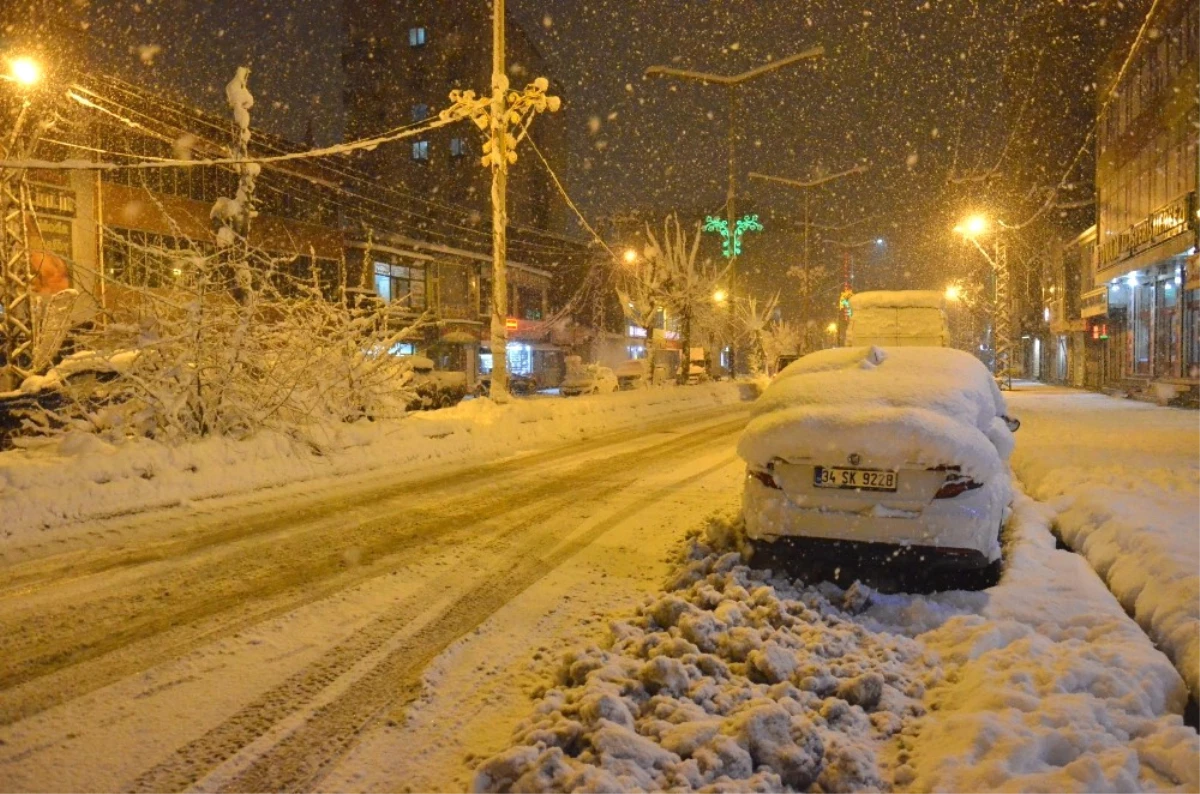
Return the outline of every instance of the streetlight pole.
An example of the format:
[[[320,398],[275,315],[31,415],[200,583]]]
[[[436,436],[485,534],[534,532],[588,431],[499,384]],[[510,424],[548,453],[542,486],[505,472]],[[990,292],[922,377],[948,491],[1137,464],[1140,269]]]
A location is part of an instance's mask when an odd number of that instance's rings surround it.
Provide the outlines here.
[[[728,231],[732,248],[729,269],[729,303],[732,312],[737,282],[737,260],[739,252],[732,238],[737,224],[736,205],[736,156],[737,86],[794,63],[823,56],[824,48],[819,45],[796,54],[769,63],[736,75],[729,76],[663,66],[651,66],[646,69],[645,76],[654,75],[673,78],[693,80],[727,87],[729,100],[728,149],[728,183],[726,204]],[[730,372],[735,375],[733,347],[731,343]]]
[[[806,353],[809,342],[808,325],[812,311],[810,275],[810,229],[812,225],[810,217],[810,202],[812,189],[844,177],[865,172],[869,167],[865,165],[858,165],[844,171],[807,180],[796,180],[753,172],[749,173],[750,178],[782,184],[803,190],[804,202],[803,208],[804,218],[802,261],[802,268],[805,293],[802,297],[802,309],[804,316],[805,332],[802,338],[802,345]]]
[[[1002,389],[1012,390],[1012,309],[1010,275],[1006,245],[997,228],[994,240],[994,257],[978,242],[977,237],[988,230],[987,218],[975,214],[953,229],[972,243],[991,265],[994,274],[993,317],[994,377]]]

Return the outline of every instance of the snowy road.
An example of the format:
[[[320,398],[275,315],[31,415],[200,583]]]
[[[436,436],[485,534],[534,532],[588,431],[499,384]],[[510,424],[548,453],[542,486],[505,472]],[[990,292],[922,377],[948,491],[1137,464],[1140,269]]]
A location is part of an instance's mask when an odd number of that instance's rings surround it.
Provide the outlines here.
[[[445,467],[416,481],[382,473],[103,522],[35,551],[6,549],[0,589],[0,790],[290,790],[320,788],[462,788],[465,748],[494,752],[506,742],[513,719],[529,707],[525,688],[562,648],[595,635],[590,616],[628,608],[660,585],[669,548],[715,508],[729,508],[741,470],[732,448],[747,416],[738,405],[685,414],[564,447],[471,467]],[[504,610],[506,631],[457,656],[455,643]],[[421,684],[424,676],[439,678],[436,699]]]

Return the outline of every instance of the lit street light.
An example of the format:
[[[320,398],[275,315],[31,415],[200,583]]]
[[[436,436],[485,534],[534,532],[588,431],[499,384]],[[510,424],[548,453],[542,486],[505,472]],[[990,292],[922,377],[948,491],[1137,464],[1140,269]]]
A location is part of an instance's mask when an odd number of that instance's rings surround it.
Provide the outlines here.
[[[724,303],[728,298],[726,291],[722,289],[719,289],[714,292],[713,297],[714,302],[719,303]]]
[[[989,225],[985,216],[978,214],[974,214],[965,219],[962,223],[954,227],[955,232],[962,235],[968,239],[974,240],[976,238],[987,232]]]
[[[957,302],[961,300],[963,294],[962,287],[957,284],[950,284],[945,289],[944,296],[947,301],[952,302]]]
[[[29,87],[35,85],[41,78],[41,68],[37,62],[27,57],[19,57],[9,60],[9,73],[6,78],[23,86]]]
[[[627,264],[632,264],[636,262],[637,258],[637,254],[634,249],[630,248],[631,249],[626,249],[623,255],[623,261]]]

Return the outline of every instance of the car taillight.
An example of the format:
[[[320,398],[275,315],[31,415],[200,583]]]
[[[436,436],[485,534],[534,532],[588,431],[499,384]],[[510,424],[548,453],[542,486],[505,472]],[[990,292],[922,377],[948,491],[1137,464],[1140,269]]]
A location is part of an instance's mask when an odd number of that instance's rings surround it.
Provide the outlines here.
[[[756,480],[765,486],[774,489],[781,489],[769,472],[750,469],[747,473],[748,478]]]
[[[938,466],[931,470],[946,471],[946,481],[933,497],[936,499],[945,499],[957,497],[965,492],[983,487],[982,484],[960,474],[961,467],[955,465],[951,466]]]

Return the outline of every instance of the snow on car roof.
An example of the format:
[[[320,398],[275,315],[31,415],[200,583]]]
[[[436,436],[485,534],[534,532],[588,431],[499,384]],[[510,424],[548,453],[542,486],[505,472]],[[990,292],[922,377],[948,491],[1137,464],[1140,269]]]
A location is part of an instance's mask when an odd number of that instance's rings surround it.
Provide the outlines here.
[[[751,420],[738,446],[739,455],[752,465],[765,466],[775,458],[828,460],[841,464],[847,452],[858,452],[873,466],[899,467],[905,464],[962,466],[964,473],[984,478],[1000,470],[1012,449],[1012,436],[997,417],[1007,412],[1004,400],[987,368],[971,354],[949,348],[901,347],[861,347],[824,350],[801,358],[783,370],[755,404]]]
[[[935,308],[940,309],[944,307],[944,295],[941,291],[927,290],[907,290],[903,291],[871,291],[855,294],[850,298],[850,302],[852,311],[857,310],[879,308]]]

